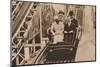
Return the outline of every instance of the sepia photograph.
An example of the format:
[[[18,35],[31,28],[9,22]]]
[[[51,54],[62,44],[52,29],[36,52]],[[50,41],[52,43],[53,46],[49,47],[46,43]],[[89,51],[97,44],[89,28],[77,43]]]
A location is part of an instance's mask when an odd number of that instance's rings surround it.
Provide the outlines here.
[[[96,60],[96,5],[86,5],[76,4],[58,3],[43,2],[25,1],[21,1],[11,0],[11,65],[14,66],[19,66],[36,65],[55,64],[71,63],[90,62],[95,62]]]

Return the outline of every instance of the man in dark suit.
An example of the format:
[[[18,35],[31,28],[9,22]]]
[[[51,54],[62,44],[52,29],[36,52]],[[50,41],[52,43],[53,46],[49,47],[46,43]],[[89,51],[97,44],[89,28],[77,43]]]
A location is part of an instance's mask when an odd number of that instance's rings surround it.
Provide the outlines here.
[[[69,17],[68,16],[67,21],[64,27],[64,42],[72,42],[73,40],[73,34],[74,34],[76,30],[76,26],[75,23],[73,23],[71,18]]]
[[[74,18],[74,14],[73,11],[71,11],[69,12],[69,16],[70,18],[72,23],[74,23],[77,28],[78,26],[78,22],[76,18]]]

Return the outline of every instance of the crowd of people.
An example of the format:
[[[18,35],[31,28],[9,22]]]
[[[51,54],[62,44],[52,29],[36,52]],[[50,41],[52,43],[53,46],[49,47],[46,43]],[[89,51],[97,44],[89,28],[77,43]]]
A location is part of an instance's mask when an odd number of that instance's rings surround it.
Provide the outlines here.
[[[74,12],[72,11],[70,11],[67,17],[65,16],[65,13],[63,11],[59,11],[58,14],[56,16],[54,16],[54,22],[52,24],[51,27],[48,29],[47,33],[48,33],[49,40],[55,44],[58,42],[63,42],[64,41],[64,42],[71,41],[73,36],[73,32],[75,32],[79,25],[78,22],[76,18],[74,18]],[[66,18],[65,17],[66,17]],[[65,18],[65,19],[64,19]]]

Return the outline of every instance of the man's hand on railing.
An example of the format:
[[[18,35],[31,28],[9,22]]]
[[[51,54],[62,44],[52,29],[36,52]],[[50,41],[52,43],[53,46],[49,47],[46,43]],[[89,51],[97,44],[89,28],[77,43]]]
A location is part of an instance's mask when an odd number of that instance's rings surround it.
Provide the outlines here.
[[[64,31],[64,33],[68,33],[73,33],[73,30],[69,31],[69,32],[68,31]]]
[[[69,32],[69,33],[73,33],[73,30],[72,30],[70,31]]]

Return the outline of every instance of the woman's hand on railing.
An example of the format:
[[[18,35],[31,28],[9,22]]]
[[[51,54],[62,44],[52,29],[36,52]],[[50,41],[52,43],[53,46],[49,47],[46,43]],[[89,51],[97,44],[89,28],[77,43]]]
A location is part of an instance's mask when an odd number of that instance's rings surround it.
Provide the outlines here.
[[[66,31],[64,31],[64,33],[69,33]]]

